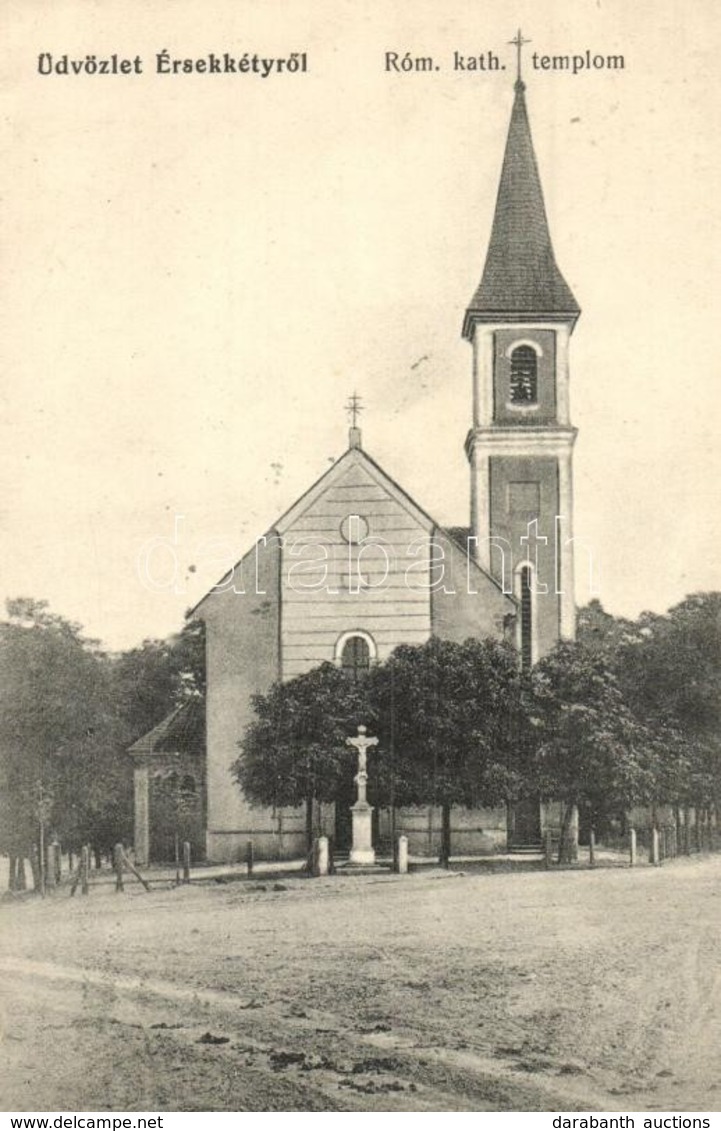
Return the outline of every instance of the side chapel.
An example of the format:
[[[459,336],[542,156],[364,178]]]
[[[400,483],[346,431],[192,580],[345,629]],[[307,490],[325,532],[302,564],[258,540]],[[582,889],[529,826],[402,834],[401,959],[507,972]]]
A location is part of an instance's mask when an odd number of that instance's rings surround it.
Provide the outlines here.
[[[135,854],[140,862],[169,856],[163,783],[174,773],[176,792],[184,790],[195,852],[216,863],[238,860],[251,838],[258,856],[287,858],[305,855],[305,824],[302,809],[266,810],[250,807],[230,774],[241,736],[252,716],[251,697],[328,660],[353,672],[388,657],[399,644],[421,644],[433,635],[450,640],[507,636],[516,641],[522,664],[531,665],[559,640],[575,637],[572,523],[572,454],[576,435],[569,409],[569,340],[581,311],[555,260],[519,68],[491,235],[481,280],[464,315],[462,334],[472,347],[473,387],[472,423],[464,445],[470,468],[470,527],[443,528],[365,451],[354,415],[347,450],[189,614],[206,623],[207,695],[204,714],[198,704],[181,707],[130,748],[135,778]],[[508,809],[452,811],[453,853],[490,853],[538,841],[546,824],[555,823],[553,807],[529,803]],[[440,839],[440,810],[427,808],[400,811],[395,829],[408,835],[411,853],[436,853]],[[334,837],[340,851],[349,833],[346,804],[318,806],[317,830]],[[389,828],[388,813],[378,814],[377,836]]]

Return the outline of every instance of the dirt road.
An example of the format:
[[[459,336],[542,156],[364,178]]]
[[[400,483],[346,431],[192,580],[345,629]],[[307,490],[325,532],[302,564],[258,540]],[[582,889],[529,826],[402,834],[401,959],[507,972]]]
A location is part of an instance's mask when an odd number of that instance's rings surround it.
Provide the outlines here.
[[[41,901],[2,905],[0,939],[4,1055],[0,1101],[4,1110],[172,1110],[305,1111],[362,1110],[716,1110],[721,1050],[721,857],[679,860],[665,867],[504,875],[425,872],[405,877],[296,878],[115,894],[109,886],[94,888],[88,899],[68,899],[66,891]]]

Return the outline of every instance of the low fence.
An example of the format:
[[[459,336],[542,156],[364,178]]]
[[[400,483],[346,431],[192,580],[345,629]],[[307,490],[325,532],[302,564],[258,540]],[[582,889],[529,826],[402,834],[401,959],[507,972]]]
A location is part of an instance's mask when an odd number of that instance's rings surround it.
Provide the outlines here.
[[[581,845],[570,839],[561,849],[559,830],[546,830],[540,852],[527,864],[531,867],[562,868],[659,866],[678,857],[717,852],[721,847],[721,836],[715,826],[707,823],[630,827],[622,834],[604,837],[603,843],[598,842],[593,830],[589,832],[587,844]],[[116,892],[124,892],[126,881],[136,881],[147,892],[150,887],[189,884],[193,876],[190,842],[185,842],[175,866],[175,875],[159,877],[143,875],[121,843],[115,845],[111,859],[112,871],[103,868],[98,854],[85,845],[79,854],[68,854],[65,871],[59,845],[47,845],[44,864],[41,869],[36,853],[29,859],[33,885],[30,889],[24,861],[17,857],[9,875],[9,891],[17,893],[35,891],[42,895],[68,886],[70,896],[87,896],[94,885],[114,883]],[[332,837],[315,837],[303,869],[306,874],[316,877],[358,871],[351,857],[336,861]],[[196,866],[195,879],[220,882],[255,875],[257,867],[253,841],[248,839],[239,867],[243,869],[239,876],[238,866]],[[384,860],[384,866],[399,874],[406,874],[410,869],[434,864],[433,860],[409,862],[408,837],[401,835],[396,839],[392,860]],[[492,867],[496,856],[477,857],[476,863]],[[462,867],[472,865],[474,861],[464,856]],[[437,861],[447,868],[451,861]]]

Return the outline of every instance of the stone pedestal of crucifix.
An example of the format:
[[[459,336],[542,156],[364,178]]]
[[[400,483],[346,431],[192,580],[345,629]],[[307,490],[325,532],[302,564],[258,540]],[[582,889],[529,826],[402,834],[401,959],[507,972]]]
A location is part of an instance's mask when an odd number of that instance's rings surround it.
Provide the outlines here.
[[[368,804],[366,795],[367,783],[367,751],[378,744],[377,737],[366,737],[366,726],[358,725],[358,736],[346,738],[347,745],[354,747],[358,753],[358,771],[354,778],[357,788],[357,800],[351,808],[352,818],[352,845],[350,853],[350,865],[375,865],[375,854],[372,844],[372,819],[373,807]]]

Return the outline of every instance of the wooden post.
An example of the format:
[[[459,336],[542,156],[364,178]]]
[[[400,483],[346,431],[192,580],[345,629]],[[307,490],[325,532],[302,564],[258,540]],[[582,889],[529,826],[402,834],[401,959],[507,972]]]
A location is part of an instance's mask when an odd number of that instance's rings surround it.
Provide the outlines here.
[[[595,867],[595,830],[591,827],[589,834],[589,863],[590,867]]]
[[[253,875],[254,857],[254,852],[252,839],[246,842],[246,856],[247,874],[249,877]]]
[[[125,853],[123,846],[121,845],[115,847],[119,847],[121,851],[121,877],[123,865],[131,871],[143,886],[146,891],[150,892],[150,887],[147,881],[142,876],[138,870]]]
[[[183,883],[188,884],[191,882],[190,877],[191,855],[191,847],[190,842],[185,841],[183,844]]]
[[[634,867],[636,863],[637,847],[637,843],[636,828],[629,828],[629,845],[630,867]]]
[[[550,869],[552,865],[553,846],[552,833],[550,829],[546,829],[544,836],[545,858],[545,868]]]
[[[398,874],[407,874],[408,870],[408,839],[406,835],[402,835],[397,838],[397,850],[395,856],[395,861],[396,865],[395,870]]]
[[[114,846],[113,859],[113,864],[116,875],[116,892],[120,892],[124,891],[123,876],[124,850],[122,843],[118,843]]]
[[[441,842],[439,858],[440,866],[446,869],[450,869],[451,847],[451,806],[444,803],[441,807]]]
[[[80,866],[81,888],[81,894],[85,896],[89,894],[89,847],[84,845],[81,851]]]
[[[39,871],[40,891],[41,897],[45,898],[46,890],[46,869],[45,846],[45,828],[43,818],[41,817],[39,829],[39,849],[38,853]]]

